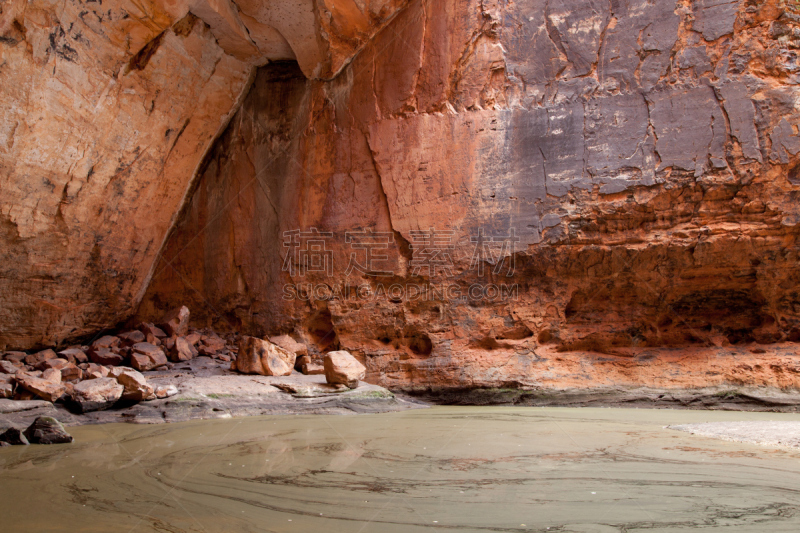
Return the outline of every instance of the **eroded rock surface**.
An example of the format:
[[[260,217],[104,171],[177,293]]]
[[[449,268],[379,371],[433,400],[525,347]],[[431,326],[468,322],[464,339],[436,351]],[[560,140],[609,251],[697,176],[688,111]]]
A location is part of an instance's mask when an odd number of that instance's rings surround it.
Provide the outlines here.
[[[291,333],[316,360],[329,351],[348,350],[367,367],[367,379],[397,388],[566,385],[602,378],[596,358],[633,383],[652,366],[658,382],[687,387],[705,350],[735,353],[740,360],[724,363],[726,381],[742,369],[750,384],[799,385],[796,373],[763,367],[747,348],[753,342],[780,360],[784,346],[800,341],[800,295],[797,271],[800,111],[796,102],[800,14],[778,0],[593,1],[589,0],[327,2],[263,0],[147,6],[149,18],[98,15],[85,23],[76,0],[59,9],[46,4],[14,2],[3,8],[0,65],[4,91],[0,168],[7,183],[0,209],[4,228],[2,342],[16,348],[50,345],[113,325],[132,314],[142,295],[138,318],[153,321],[186,302],[196,322],[263,338]],[[141,331],[150,345],[162,338],[155,327]],[[673,356],[679,349],[674,380],[663,367]],[[188,357],[185,348],[165,347],[178,360]],[[264,63],[241,101],[254,66]],[[103,7],[112,11],[133,8],[121,3]],[[53,127],[49,117],[62,117],[63,127]]]
[[[294,63],[270,65],[260,70],[247,98],[212,152],[197,187],[166,246],[139,313],[153,317],[179,302],[191,302],[206,321],[264,336],[292,332],[316,358],[335,349],[347,349],[368,367],[367,380],[397,388],[515,386],[588,386],[604,376],[595,360],[633,384],[663,355],[675,365],[674,379],[658,365],[656,381],[669,387],[693,386],[692,370],[708,349],[723,355],[730,344],[739,360],[725,363],[724,380],[736,380],[738,364],[749,382],[799,384],[795,374],[762,368],[745,346],[756,342],[772,353],[771,343],[800,341],[797,264],[800,110],[796,104],[798,15],[779,2],[527,0],[518,3],[416,0],[400,13],[332,82],[309,81]],[[296,252],[303,234],[325,244],[316,269]],[[367,273],[365,248],[353,244],[377,234],[386,244]],[[433,298],[392,297],[391,285],[439,290]],[[494,285],[501,297],[481,291]]]
[[[9,0],[0,7],[0,211],[0,349],[56,345],[115,325],[132,315],[145,290],[161,246],[205,154],[229,120],[249,84],[254,67],[274,60],[296,60],[310,78],[332,77],[405,4],[405,0],[362,3],[351,0],[324,2],[309,0],[220,1],[202,0],[107,0],[101,3],[83,1]]]

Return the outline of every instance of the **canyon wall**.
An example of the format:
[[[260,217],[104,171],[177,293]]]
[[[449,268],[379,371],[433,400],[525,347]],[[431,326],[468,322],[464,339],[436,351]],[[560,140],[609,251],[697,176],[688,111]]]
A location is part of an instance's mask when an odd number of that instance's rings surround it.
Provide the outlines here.
[[[201,161],[247,92],[256,67],[274,61],[295,60],[309,79],[331,79],[403,6],[406,0],[340,1],[290,0],[141,0],[8,0],[0,4],[0,273],[0,348],[24,349],[59,344],[110,328],[130,317],[144,294],[156,260]]]
[[[319,353],[334,348],[348,349],[366,363],[371,381],[399,388],[600,384],[697,385],[729,382],[796,387],[792,343],[759,362],[755,344],[800,342],[800,287],[797,269],[800,105],[797,98],[800,15],[779,1],[691,0],[656,2],[644,0],[416,0],[391,21],[333,80],[309,80],[294,62],[262,67],[247,98],[212,151],[157,265],[138,317],[151,317],[178,303],[188,303],[198,321],[260,335],[291,333]]]

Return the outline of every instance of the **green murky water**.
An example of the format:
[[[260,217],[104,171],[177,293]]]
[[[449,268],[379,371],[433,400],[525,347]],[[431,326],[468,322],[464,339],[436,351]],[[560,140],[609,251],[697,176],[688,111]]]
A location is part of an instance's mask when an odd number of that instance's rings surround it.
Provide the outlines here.
[[[77,443],[71,445],[0,448],[0,523],[5,531],[326,532],[506,531],[594,532],[633,531],[800,531],[800,453],[707,439],[665,429],[666,424],[729,420],[800,420],[798,415],[614,409],[444,408],[370,416],[335,417],[317,416],[272,417],[194,422],[163,426],[110,425],[72,428]]]

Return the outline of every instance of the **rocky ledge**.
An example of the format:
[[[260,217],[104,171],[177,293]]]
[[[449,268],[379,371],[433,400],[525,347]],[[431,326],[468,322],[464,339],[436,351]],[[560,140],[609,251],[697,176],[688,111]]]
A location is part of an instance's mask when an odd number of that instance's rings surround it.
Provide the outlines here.
[[[230,369],[228,364],[208,357],[200,357],[175,366],[147,372],[147,380],[152,386],[178,389],[177,394],[168,398],[139,402],[120,400],[108,409],[79,414],[70,409],[68,403],[39,400],[16,401],[0,398],[0,433],[8,427],[25,427],[38,417],[49,416],[57,419],[67,426],[90,424],[123,422],[153,424],[179,422],[195,419],[205,419],[284,414],[346,414],[390,412],[425,407],[423,402],[399,397],[379,386],[360,383],[357,389],[327,383],[324,375],[305,375],[295,372],[287,376],[243,375]]]
[[[34,353],[6,352],[0,360],[0,429],[9,429],[16,434],[21,427],[42,416],[56,418],[66,425],[117,422],[153,423],[272,414],[325,413],[332,414],[387,412],[423,406],[423,402],[398,399],[384,387],[362,383],[367,369],[346,351],[335,351],[312,359],[305,345],[286,335],[265,339],[234,334],[221,336],[212,330],[189,328],[189,308],[181,307],[171,311],[157,324],[143,323],[131,330],[101,337],[86,345],[42,350]]]

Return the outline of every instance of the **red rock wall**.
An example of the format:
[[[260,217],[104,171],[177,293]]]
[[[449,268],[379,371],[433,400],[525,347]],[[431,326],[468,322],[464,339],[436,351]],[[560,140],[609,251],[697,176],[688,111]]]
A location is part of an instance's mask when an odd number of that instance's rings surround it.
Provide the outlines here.
[[[166,237],[201,162],[245,94],[256,65],[287,59],[297,60],[309,78],[333,77],[371,37],[397,13],[407,0],[371,1],[358,7],[353,0],[338,0],[335,5],[311,0],[228,1],[224,0],[121,0],[89,1],[9,0],[0,4],[0,309],[0,348],[22,349],[54,345],[93,334],[129,319],[141,300]]]
[[[211,324],[261,335],[294,331],[321,352],[339,346],[365,360],[371,380],[397,387],[565,384],[607,374],[596,357],[617,366],[620,383],[697,384],[693,370],[707,376],[730,375],[708,362],[709,352],[741,354],[722,366],[746,365],[749,351],[725,345],[800,341],[800,298],[797,269],[798,179],[797,33],[800,17],[777,2],[530,0],[514,2],[417,0],[404,10],[332,82],[308,81],[290,64],[263,68],[244,104],[207,161],[203,175],[168,242],[139,313],[147,317],[183,301]],[[392,296],[294,299],[286,285],[317,284],[345,294],[392,285],[454,287],[465,297],[428,300]],[[313,229],[332,234],[324,240],[332,271],[299,273],[297,264],[285,264],[285,232]],[[345,235],[364,227],[392,238],[379,267],[393,274],[382,279],[347,271],[351,253],[362,254]],[[494,241],[477,265],[473,238],[510,236],[514,230],[514,254]],[[434,254],[419,240],[429,228],[452,233]],[[469,297],[469,286],[513,288],[507,298]],[[751,385],[772,382],[754,371]],[[644,377],[649,367],[658,367],[658,378]],[[663,353],[673,354],[668,362],[651,363]],[[667,346],[685,349],[677,359]]]

